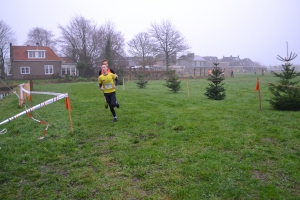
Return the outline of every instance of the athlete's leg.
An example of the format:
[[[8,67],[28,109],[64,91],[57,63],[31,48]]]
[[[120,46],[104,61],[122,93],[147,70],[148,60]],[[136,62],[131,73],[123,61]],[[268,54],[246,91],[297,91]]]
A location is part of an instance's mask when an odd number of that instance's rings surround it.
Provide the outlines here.
[[[113,116],[115,121],[117,120],[115,120],[116,118],[116,113],[114,109],[115,105],[112,105],[111,103],[114,95],[115,97],[115,94],[113,93],[106,93],[104,94],[107,102],[108,102],[110,109],[111,112]]]
[[[117,105],[116,97],[116,93],[114,92],[110,93],[111,98],[110,96],[111,100],[110,98],[110,103],[109,104],[114,107],[118,106]]]
[[[108,103],[107,103],[105,95],[104,96],[105,106],[106,110],[108,107]],[[103,94],[104,94],[104,93],[103,92]]]
[[[105,104],[105,108],[107,109],[108,108],[108,104],[106,100],[105,95],[104,96]],[[102,84],[99,84],[99,88],[101,89]],[[99,74],[100,74],[101,71],[99,71]],[[100,76],[101,75],[99,75],[99,76]],[[103,93],[104,94],[104,91]]]

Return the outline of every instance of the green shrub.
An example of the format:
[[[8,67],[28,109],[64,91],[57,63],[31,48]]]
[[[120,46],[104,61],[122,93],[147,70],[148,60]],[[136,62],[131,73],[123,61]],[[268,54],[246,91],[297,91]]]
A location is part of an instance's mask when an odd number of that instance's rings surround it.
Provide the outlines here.
[[[179,76],[177,75],[175,70],[169,70],[171,71],[167,71],[166,74],[167,77],[165,86],[169,88],[173,93],[177,93],[181,88],[181,81],[179,80]]]
[[[148,82],[148,80],[146,80],[146,74],[140,74],[138,75],[137,76],[138,81],[137,79],[136,83],[139,88],[145,88]]]
[[[281,110],[287,110],[296,111],[300,110],[300,87],[296,85],[300,82],[298,81],[294,81],[295,79],[296,78],[300,76],[300,73],[296,72],[294,66],[293,68],[291,63],[289,62],[294,59],[297,55],[291,53],[289,57],[285,58],[279,56],[278,60],[285,61],[285,64],[282,65],[283,69],[281,73],[272,72],[272,73],[275,77],[279,78],[278,84],[270,83],[269,84],[269,89],[273,95],[273,96],[269,101],[271,105],[274,109]]]
[[[77,80],[79,82],[83,82],[87,81],[87,78],[82,77],[78,77]]]
[[[225,79],[222,76],[222,72],[221,68],[217,67],[219,63],[214,63],[215,66],[213,70],[212,69],[212,73],[207,80],[211,81],[212,83],[211,82],[207,88],[206,87],[206,91],[205,95],[210,99],[218,100],[222,100],[226,97],[225,92],[224,83],[220,83]]]

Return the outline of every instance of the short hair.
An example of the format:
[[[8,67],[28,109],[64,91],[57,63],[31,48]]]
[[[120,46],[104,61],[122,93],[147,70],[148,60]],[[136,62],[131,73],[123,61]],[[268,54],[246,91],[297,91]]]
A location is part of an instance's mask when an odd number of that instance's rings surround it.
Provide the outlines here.
[[[108,62],[107,58],[106,60],[105,58],[102,62],[102,64],[105,62],[109,63]]]

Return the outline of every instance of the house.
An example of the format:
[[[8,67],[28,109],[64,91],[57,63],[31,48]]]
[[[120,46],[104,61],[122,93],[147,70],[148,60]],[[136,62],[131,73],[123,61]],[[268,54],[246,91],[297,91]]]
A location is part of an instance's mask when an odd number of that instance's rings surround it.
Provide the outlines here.
[[[76,62],[75,62],[69,57],[60,57],[58,58],[62,61],[61,68],[61,72],[62,76],[66,75],[66,74],[70,76],[79,76],[79,72],[76,67]]]
[[[54,52],[50,47],[44,46],[14,46],[10,43],[10,65],[7,66],[11,69],[6,70],[11,73],[7,75],[7,79],[21,80],[26,79],[52,79],[58,76],[62,76],[62,61]]]
[[[229,63],[228,67],[234,69],[242,71],[242,70],[247,71],[256,71],[259,67],[260,69],[260,66],[252,61],[252,60],[248,58],[244,58],[244,59],[237,61],[236,61]]]
[[[206,61],[206,67],[211,68],[215,67],[216,66],[212,63],[214,63],[218,62],[218,58],[215,56],[202,56],[202,59],[203,57]]]
[[[227,57],[223,56],[223,58],[218,60],[219,65],[217,66],[224,69],[229,68],[230,68],[229,65],[230,63],[239,61],[242,60],[238,57],[240,56],[234,57],[233,56]]]
[[[205,68],[206,66],[206,60],[200,56],[193,53],[189,53],[189,54],[181,56],[178,60],[177,65],[182,66],[184,66],[185,72],[194,73],[195,69],[197,71],[200,71],[200,68]]]
[[[150,63],[150,65],[152,65],[155,69],[160,70],[166,70],[167,68],[166,55],[162,53],[156,55],[155,54],[154,59],[149,59]],[[176,65],[176,55],[177,57],[176,52],[175,54],[169,55],[169,60],[168,64],[169,66],[167,67],[171,67],[172,65]]]

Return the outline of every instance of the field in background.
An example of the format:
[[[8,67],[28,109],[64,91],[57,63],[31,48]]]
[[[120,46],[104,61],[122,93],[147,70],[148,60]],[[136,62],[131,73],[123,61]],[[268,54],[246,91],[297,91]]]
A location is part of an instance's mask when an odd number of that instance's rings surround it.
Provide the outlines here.
[[[177,94],[170,93],[162,80],[150,81],[145,89],[139,89],[133,81],[125,82],[125,86],[118,86],[117,97],[120,103],[120,108],[116,110],[118,118],[118,123],[111,123],[112,117],[109,110],[104,108],[104,98],[96,82],[90,82],[55,84],[44,84],[38,81],[34,86],[34,90],[65,93],[69,93],[73,110],[72,117],[74,133],[70,134],[70,128],[68,112],[65,108],[65,101],[61,100],[37,110],[31,114],[38,119],[43,119],[51,124],[44,140],[37,140],[43,133],[45,126],[41,125],[24,115],[1,126],[0,131],[6,127],[7,133],[0,136],[0,199],[181,199],[300,199],[300,112],[277,111],[272,109],[267,101],[270,96],[267,83],[277,81],[272,75],[236,74],[234,78],[226,78],[224,82],[227,96],[225,100],[217,101],[207,99],[204,94],[209,82],[205,79],[182,79],[182,90]],[[18,108],[18,99],[12,94],[0,100],[0,122],[24,110],[24,108]],[[254,90],[257,76],[261,80],[262,111],[259,110],[258,94]],[[34,95],[32,106],[53,97],[44,95]],[[187,80],[189,88],[189,99],[187,88]]]

